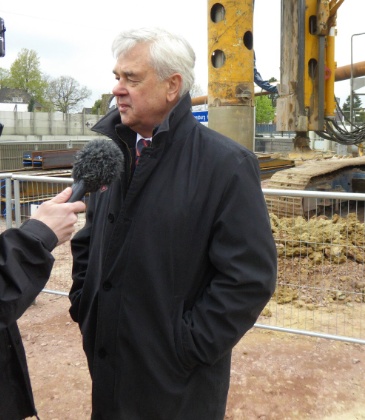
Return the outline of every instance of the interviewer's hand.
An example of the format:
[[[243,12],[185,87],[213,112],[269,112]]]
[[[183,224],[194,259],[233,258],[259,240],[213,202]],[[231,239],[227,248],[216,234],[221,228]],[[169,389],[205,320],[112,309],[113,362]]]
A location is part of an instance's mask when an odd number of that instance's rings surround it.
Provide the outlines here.
[[[41,221],[54,231],[58,239],[58,246],[71,238],[72,234],[75,230],[75,224],[77,221],[77,213],[85,211],[86,206],[81,200],[73,203],[67,203],[67,201],[70,197],[72,192],[72,187],[67,187],[67,188],[50,200],[45,202],[40,205],[35,213],[31,218]]]

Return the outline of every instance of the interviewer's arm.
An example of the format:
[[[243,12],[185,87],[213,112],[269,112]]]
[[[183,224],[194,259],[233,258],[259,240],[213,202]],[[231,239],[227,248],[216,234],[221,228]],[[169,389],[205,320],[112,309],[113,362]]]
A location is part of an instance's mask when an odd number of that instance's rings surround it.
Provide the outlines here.
[[[75,211],[82,211],[86,208],[83,202],[66,203],[71,193],[71,187],[65,190],[52,199],[41,205],[33,217],[22,224],[21,228],[10,228],[0,235],[0,329],[5,328],[19,318],[34,300],[48,281],[54,261],[51,251],[59,244],[71,238],[77,218]]]
[[[37,210],[36,214],[30,219],[35,219],[40,221],[47,225],[54,232],[58,239],[57,246],[69,240],[70,240],[72,234],[75,230],[75,224],[77,220],[77,213],[85,211],[85,205],[83,202],[79,201],[72,203],[67,203],[67,201],[70,197],[73,190],[69,187],[63,191],[52,199],[43,203]]]

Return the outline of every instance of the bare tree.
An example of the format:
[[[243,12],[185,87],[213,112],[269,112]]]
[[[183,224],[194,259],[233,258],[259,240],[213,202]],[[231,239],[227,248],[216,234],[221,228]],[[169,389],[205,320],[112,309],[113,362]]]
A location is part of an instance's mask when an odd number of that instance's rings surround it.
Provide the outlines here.
[[[46,96],[48,100],[52,103],[55,110],[60,111],[64,113],[68,113],[71,111],[75,111],[79,109],[84,101],[90,97],[92,93],[86,86],[81,86],[76,80],[69,76],[61,76],[61,77],[51,80],[48,87]]]
[[[190,94],[192,98],[202,96],[204,95],[204,92],[202,88],[199,84],[193,84],[193,85],[190,91]]]
[[[192,98],[196,98],[204,95],[204,92],[202,88],[199,84],[193,84],[193,85],[190,91],[190,95]],[[192,111],[199,111],[204,110],[206,109],[206,105],[194,105],[192,109],[194,110]]]

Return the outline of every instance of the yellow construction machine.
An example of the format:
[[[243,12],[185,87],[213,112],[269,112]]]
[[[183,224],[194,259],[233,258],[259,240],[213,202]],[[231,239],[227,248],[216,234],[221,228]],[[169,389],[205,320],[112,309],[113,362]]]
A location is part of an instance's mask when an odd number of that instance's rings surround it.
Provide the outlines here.
[[[324,139],[333,141],[347,146],[358,145],[360,149],[365,138],[365,126],[351,126],[348,132],[336,113],[336,102],[334,90],[335,81],[350,79],[365,75],[365,61],[336,69],[335,53],[336,17],[343,0],[281,0],[281,56],[276,115],[277,132],[296,132],[294,140],[294,150],[299,152],[300,166],[296,160],[292,168],[277,171],[264,186],[268,188],[311,190],[360,191],[365,180],[365,157],[361,156],[340,159],[335,157],[317,160],[310,154],[309,141],[309,132],[315,132]],[[213,0],[208,0],[208,97],[193,98],[193,105],[207,103],[209,115],[208,126],[234,139],[251,150],[254,149],[255,98],[254,87],[254,37],[253,26],[254,0],[222,0],[218,3]]]

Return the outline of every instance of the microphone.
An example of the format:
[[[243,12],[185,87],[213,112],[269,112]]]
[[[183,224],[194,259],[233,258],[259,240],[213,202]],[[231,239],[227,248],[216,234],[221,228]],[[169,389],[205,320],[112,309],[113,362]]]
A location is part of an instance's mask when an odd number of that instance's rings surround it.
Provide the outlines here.
[[[109,186],[115,178],[122,174],[124,163],[124,155],[118,146],[111,140],[92,140],[86,144],[83,148],[76,153],[72,172],[72,176],[74,180],[72,187],[73,192],[67,202],[73,202],[81,200],[87,192],[95,192],[104,186]]]

